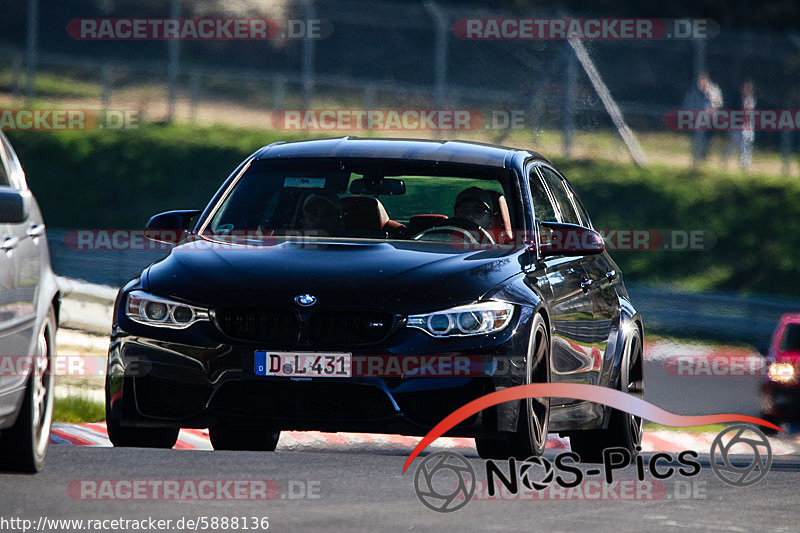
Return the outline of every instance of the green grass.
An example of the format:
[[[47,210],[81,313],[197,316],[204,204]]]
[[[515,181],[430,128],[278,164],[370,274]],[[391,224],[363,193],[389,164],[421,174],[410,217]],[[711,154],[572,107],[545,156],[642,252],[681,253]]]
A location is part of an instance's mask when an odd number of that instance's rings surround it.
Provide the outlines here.
[[[694,434],[709,433],[718,433],[728,426],[725,424],[712,424],[699,426],[683,427],[666,426],[646,421],[644,421],[644,431],[652,431],[665,430],[690,433]]]
[[[37,74],[35,82],[35,91],[38,97],[64,97],[87,98],[100,98],[102,91],[100,84],[80,80],[53,73],[41,72]],[[7,90],[11,90],[13,82],[13,74],[11,69],[0,69],[0,88]],[[18,80],[18,90],[25,91],[25,80],[23,74]]]
[[[104,404],[81,396],[71,396],[62,398],[56,398],[54,402],[53,419],[54,422],[72,423],[79,423],[100,422],[105,420],[105,408]]]

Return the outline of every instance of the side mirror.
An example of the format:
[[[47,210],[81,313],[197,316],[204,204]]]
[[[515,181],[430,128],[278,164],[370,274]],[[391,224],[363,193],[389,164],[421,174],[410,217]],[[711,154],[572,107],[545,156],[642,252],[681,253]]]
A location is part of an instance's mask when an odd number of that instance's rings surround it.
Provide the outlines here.
[[[5,187],[0,187],[0,223],[6,223],[15,224],[25,222],[29,217],[31,196],[29,191],[22,191]]]
[[[599,232],[589,228],[574,224],[543,222],[540,225],[540,250],[544,256],[558,255],[573,256],[597,254],[602,253],[605,249],[603,237]]]
[[[176,210],[162,213],[156,215],[151,218],[146,225],[144,235],[149,239],[158,242],[170,244],[177,244],[181,239],[183,233],[188,230],[192,219],[202,212],[199,210]]]

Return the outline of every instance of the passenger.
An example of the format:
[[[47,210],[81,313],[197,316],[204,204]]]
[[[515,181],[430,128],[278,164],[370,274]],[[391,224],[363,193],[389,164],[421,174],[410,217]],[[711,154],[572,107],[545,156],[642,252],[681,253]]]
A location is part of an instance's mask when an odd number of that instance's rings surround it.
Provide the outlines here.
[[[318,194],[310,194],[303,203],[302,227],[307,232],[317,232],[322,235],[330,236],[339,232],[341,228],[341,219],[340,214],[339,201],[337,197],[333,196]]]

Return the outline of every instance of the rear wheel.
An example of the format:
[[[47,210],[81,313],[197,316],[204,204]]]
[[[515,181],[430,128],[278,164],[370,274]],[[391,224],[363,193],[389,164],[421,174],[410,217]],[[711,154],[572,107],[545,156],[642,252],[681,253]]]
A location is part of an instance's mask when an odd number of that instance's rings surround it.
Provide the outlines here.
[[[13,472],[34,473],[41,471],[44,466],[49,443],[54,397],[53,361],[55,350],[55,337],[56,325],[55,314],[51,308],[37,339],[33,363],[33,370],[27,384],[21,409],[15,425],[0,434],[0,469]]]
[[[580,456],[582,462],[598,463],[603,461],[603,450],[609,448],[625,448],[634,457],[637,453],[641,443],[643,429],[643,422],[641,418],[619,410],[612,409],[607,429],[577,431],[569,434],[571,449]],[[626,340],[625,348],[620,375],[620,390],[639,398],[643,398],[644,392],[643,367],[643,352],[641,336],[638,327],[635,327]]]
[[[275,451],[281,431],[273,428],[254,425],[242,425],[223,423],[209,428],[210,441],[215,450],[256,451]]]
[[[529,457],[541,455],[545,449],[548,431],[550,404],[550,398],[527,398],[520,401],[517,431],[505,439],[476,438],[476,447],[480,456],[485,459],[507,459],[511,457],[524,460]],[[526,359],[526,384],[535,383],[547,383],[549,379],[549,362],[550,346],[549,335],[543,318],[540,314],[536,314],[534,321]]]

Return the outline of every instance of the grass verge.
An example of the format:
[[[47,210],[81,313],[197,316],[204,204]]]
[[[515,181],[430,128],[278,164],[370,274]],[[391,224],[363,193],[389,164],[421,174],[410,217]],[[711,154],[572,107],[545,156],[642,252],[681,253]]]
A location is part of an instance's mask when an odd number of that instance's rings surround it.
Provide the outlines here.
[[[54,402],[53,422],[72,423],[81,423],[100,422],[105,420],[105,406],[101,403],[85,397],[77,396],[70,396],[66,397],[57,397]]]

